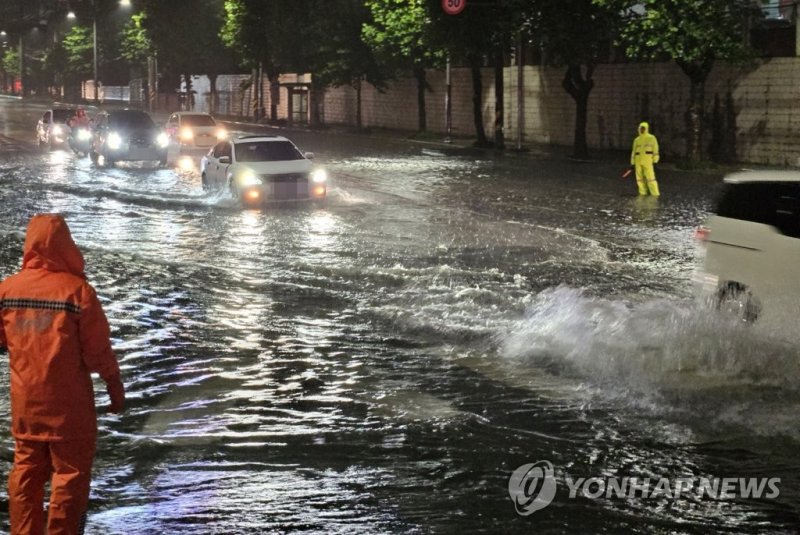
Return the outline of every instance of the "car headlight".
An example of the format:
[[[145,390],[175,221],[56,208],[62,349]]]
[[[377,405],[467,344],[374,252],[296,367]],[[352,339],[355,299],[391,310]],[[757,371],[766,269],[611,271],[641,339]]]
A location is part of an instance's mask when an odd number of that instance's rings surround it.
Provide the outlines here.
[[[239,181],[242,186],[253,186],[262,184],[262,180],[252,171],[248,170],[249,171],[243,171],[239,176]]]
[[[90,139],[91,139],[91,135],[90,131],[84,128],[81,128],[77,130],[77,139],[82,141],[86,141]]]
[[[58,136],[64,135],[63,134],[63,128],[59,125],[54,125],[52,131],[53,135]]]
[[[220,129],[215,133],[219,141],[227,139],[228,135],[227,131],[224,129]]]
[[[157,144],[162,148],[167,148],[169,144],[169,138],[167,134],[163,132],[162,132],[157,136],[156,140]]]
[[[327,182],[327,172],[323,169],[315,169],[311,174],[311,178],[314,183],[321,184]]]
[[[122,144],[122,139],[120,135],[115,132],[110,132],[107,138],[107,145],[109,149],[114,150],[121,148]]]
[[[180,136],[181,140],[186,141],[190,141],[193,139],[194,135],[192,129],[187,127],[188,128],[183,128],[180,133]]]

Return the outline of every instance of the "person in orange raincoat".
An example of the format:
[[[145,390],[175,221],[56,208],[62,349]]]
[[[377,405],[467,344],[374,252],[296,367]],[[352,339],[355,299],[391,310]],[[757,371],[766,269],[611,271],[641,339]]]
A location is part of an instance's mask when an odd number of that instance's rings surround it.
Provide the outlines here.
[[[85,278],[83,257],[73,240],[66,222],[60,215],[44,214],[34,216],[29,223],[24,248],[22,270],[0,282],[0,346],[7,346],[10,366],[12,433],[16,442],[14,462],[8,481],[9,509],[12,535],[44,534],[44,488],[49,479],[51,487],[47,534],[81,534],[84,528],[97,433],[96,411],[91,373],[98,373],[105,382],[111,401],[110,411],[117,413],[124,408],[125,395],[117,360],[111,348],[109,325],[95,291]]]

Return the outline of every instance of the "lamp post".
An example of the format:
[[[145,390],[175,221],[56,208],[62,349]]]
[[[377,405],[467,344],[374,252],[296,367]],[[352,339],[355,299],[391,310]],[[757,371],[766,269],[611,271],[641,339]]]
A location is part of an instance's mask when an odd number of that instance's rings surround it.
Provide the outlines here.
[[[95,0],[92,0],[92,9],[93,31],[93,85],[94,97],[93,99],[95,106],[98,101],[98,63],[97,40],[97,21],[95,5]]]
[[[99,97],[98,88],[98,50],[97,27],[97,19],[96,0],[91,0],[92,18],[92,26],[93,68],[93,100],[96,105]],[[126,8],[131,7],[131,0],[119,0],[119,6]],[[67,15],[67,19],[74,20],[76,17],[74,11],[69,11]]]

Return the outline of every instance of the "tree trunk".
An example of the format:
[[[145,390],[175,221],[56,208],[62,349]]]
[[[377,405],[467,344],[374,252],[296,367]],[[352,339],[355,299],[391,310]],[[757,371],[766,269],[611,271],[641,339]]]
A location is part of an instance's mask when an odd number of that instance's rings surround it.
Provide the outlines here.
[[[359,130],[362,129],[362,83],[360,78],[355,82],[356,98],[356,126]]]
[[[689,108],[687,111],[687,158],[692,162],[698,162],[702,160],[703,156],[702,144],[703,134],[703,126],[705,91],[705,80],[696,80],[690,80],[690,93]]]
[[[475,145],[483,147],[490,146],[484,128],[482,110],[482,92],[483,94],[481,71],[481,66],[479,58],[476,54],[469,54],[468,59],[470,66],[473,90],[473,116],[477,140]]]
[[[690,162],[697,163],[703,159],[703,123],[705,112],[704,106],[705,102],[705,84],[713,66],[713,60],[706,59],[702,61],[688,62],[677,62],[684,73],[690,78],[690,90],[689,107],[686,113],[687,137],[686,157]]]
[[[216,84],[218,76],[217,74],[208,74],[209,81],[210,85],[210,96],[209,109],[211,114],[213,115],[216,113],[217,101],[217,89]]]
[[[504,59],[502,49],[498,48],[495,53],[494,64],[495,100],[494,142],[495,148],[502,149],[505,147],[504,140]]]
[[[269,116],[271,124],[276,124],[278,121],[278,111],[280,90],[279,79],[279,72],[271,64],[267,68],[267,75],[270,86],[270,107]]]
[[[417,82],[417,93],[418,115],[418,129],[421,133],[427,130],[426,101],[426,97],[425,93],[427,88],[426,73],[424,68],[415,66],[413,72],[415,78]]]
[[[573,156],[580,159],[588,159],[588,146],[586,134],[588,119],[588,100],[594,85],[592,77],[596,66],[592,64],[586,65],[585,77],[580,64],[569,64],[562,85],[566,92],[576,101],[576,112],[574,129]]]
[[[194,107],[193,105],[192,86],[191,74],[183,74],[185,83],[186,90],[186,94],[185,98],[186,108],[188,111],[192,111]]]
[[[325,92],[324,87],[320,87],[312,75],[310,102],[311,109],[310,120],[310,126],[315,127],[322,126],[324,117],[324,98]]]

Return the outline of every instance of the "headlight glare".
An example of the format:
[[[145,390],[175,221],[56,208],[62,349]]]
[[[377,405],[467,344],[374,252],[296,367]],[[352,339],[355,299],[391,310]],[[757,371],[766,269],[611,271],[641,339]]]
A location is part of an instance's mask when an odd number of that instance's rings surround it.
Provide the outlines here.
[[[181,130],[180,135],[180,136],[183,141],[188,141],[192,140],[194,136],[193,132],[191,128],[186,127]]]
[[[240,184],[243,186],[250,186],[261,185],[262,183],[261,179],[252,171],[248,170],[241,173],[239,177]]]
[[[77,134],[76,135],[78,140],[86,141],[87,140],[91,139],[91,135],[90,131],[84,128],[82,128],[77,130]]]
[[[53,135],[60,136],[63,134],[63,130],[61,126],[59,125],[54,125],[52,131]]]
[[[169,138],[167,134],[163,132],[157,136],[156,140],[158,144],[161,148],[165,148],[168,147],[169,143]]]
[[[109,149],[115,150],[119,149],[122,145],[122,139],[119,134],[115,132],[110,132],[107,138],[107,145]]]
[[[311,177],[313,182],[319,184],[325,183],[327,180],[327,172],[323,169],[317,169],[312,172]]]
[[[219,141],[227,139],[228,135],[227,131],[224,129],[219,129],[216,134],[216,135]]]

